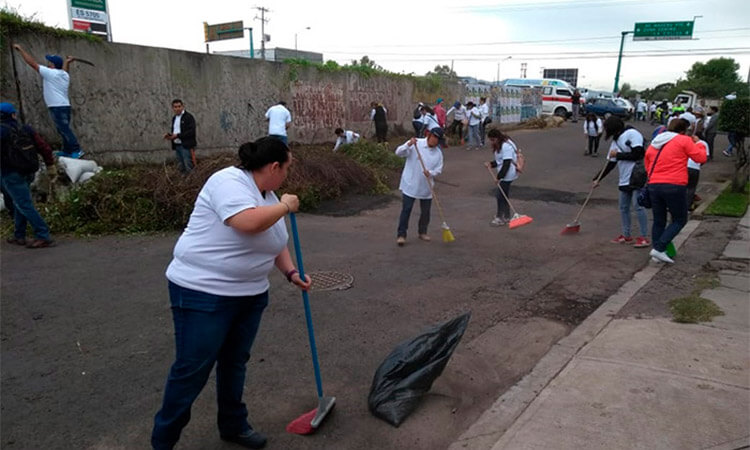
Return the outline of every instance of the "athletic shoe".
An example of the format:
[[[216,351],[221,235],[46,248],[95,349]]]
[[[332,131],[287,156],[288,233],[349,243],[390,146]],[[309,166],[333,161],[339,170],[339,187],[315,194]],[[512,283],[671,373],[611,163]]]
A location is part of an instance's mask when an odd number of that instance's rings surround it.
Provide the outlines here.
[[[628,244],[632,243],[633,239],[632,237],[626,237],[623,235],[621,235],[609,241],[612,243],[619,244],[625,243]]]
[[[598,153],[596,152],[595,152],[590,155],[593,157],[598,157]]]
[[[71,156],[71,154],[63,151],[56,151],[55,153],[54,151],[54,156],[59,157],[66,157],[70,158]]]
[[[660,252],[654,249],[653,248],[650,252],[650,256],[662,262],[669,263],[674,263],[674,259],[673,261],[665,252]]]
[[[722,150],[722,154],[726,157],[731,157],[732,155],[732,153],[727,151],[728,150],[724,150],[723,152]]]
[[[651,245],[650,241],[647,237],[641,236],[642,237],[637,237],[635,241],[634,248],[641,248],[648,247]]]
[[[405,237],[401,236],[400,235],[397,239],[397,245],[399,246],[403,246],[405,243]]]
[[[220,435],[222,440],[234,443],[246,448],[255,449],[260,449],[264,447],[267,441],[266,436],[258,432],[251,429],[241,434],[232,436],[224,435]]]
[[[75,159],[79,159],[86,153],[82,151],[77,151],[70,154],[69,157]]]
[[[429,235],[425,234],[419,234],[418,238],[421,240],[428,242],[431,241],[431,237]]]
[[[504,219],[499,217],[496,217],[490,222],[490,226],[496,227],[500,227],[503,226],[507,224],[507,220]]]

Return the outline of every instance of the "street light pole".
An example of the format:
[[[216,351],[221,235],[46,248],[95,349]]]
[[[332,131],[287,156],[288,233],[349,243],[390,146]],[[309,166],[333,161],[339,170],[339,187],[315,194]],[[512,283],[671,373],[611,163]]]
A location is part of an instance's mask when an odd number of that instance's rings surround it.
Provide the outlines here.
[[[497,80],[496,85],[499,85],[500,71],[500,62],[509,60],[510,59],[512,59],[512,56],[508,56],[507,58],[501,59],[497,66]]]
[[[297,41],[297,37],[298,33],[295,33],[294,37],[295,53],[295,59],[298,59],[298,54]],[[308,26],[303,30],[309,30],[312,28]]]
[[[618,92],[619,86],[619,78],[621,66],[621,62],[622,56],[625,37],[628,33],[629,34],[633,33],[633,31],[622,31],[621,34],[621,40],[618,59],[616,74],[614,84],[613,94],[614,93]]]

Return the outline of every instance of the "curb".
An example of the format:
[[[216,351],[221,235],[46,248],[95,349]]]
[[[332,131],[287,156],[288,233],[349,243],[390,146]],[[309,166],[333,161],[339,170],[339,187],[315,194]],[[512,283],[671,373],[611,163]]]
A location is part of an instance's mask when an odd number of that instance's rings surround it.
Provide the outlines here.
[[[634,274],[633,278],[625,283],[567,336],[556,343],[531,371],[495,401],[492,406],[481,415],[470,428],[448,447],[449,450],[476,449],[492,449],[495,444],[532,404],[553,379],[564,370],[578,353],[602,331],[637,292],[643,287],[664,267],[647,262],[644,268]],[[674,240],[675,247],[679,249],[700,225],[701,220],[690,220]]]

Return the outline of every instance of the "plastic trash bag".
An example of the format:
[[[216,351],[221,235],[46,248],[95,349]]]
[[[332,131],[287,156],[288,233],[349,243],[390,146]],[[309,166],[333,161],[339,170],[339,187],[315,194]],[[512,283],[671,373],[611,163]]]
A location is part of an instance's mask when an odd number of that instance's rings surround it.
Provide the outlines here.
[[[376,371],[368,399],[368,407],[373,415],[397,427],[410,415],[420,402],[424,394],[428,392],[434,381],[443,371],[466,329],[472,313],[468,312],[451,320],[436,326],[413,338],[402,342],[390,353]]]

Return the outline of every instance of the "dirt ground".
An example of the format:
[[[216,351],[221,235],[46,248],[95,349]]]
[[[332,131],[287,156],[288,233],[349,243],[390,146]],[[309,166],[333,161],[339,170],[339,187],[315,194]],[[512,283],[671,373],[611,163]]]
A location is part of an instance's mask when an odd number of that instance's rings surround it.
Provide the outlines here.
[[[417,240],[412,229],[405,247],[395,246],[395,228],[400,206],[397,194],[379,198],[349,197],[322,207],[318,214],[301,214],[298,218],[307,271],[336,271],[354,277],[352,289],[337,291],[310,292],[325,394],[337,396],[337,406],[315,435],[304,437],[285,433],[285,425],[317,404],[301,297],[277,272],[272,274],[271,298],[249,363],[245,397],[254,427],[268,434],[270,449],[443,449],[471,425],[494,400],[531,369],[544,354],[648,262],[647,250],[607,242],[621,232],[614,174],[605,179],[582,216],[581,233],[561,237],[560,230],[574,218],[603,159],[583,156],[584,137],[578,124],[565,123],[560,129],[511,132],[527,155],[528,171],[512,185],[511,198],[518,211],[533,217],[534,223],[514,230],[488,227],[494,213],[491,179],[482,165],[491,152],[454,147],[445,150],[445,170],[437,189],[456,242],[441,243],[437,209],[433,209],[430,244]],[[86,240],[62,235],[56,248],[32,251],[2,243],[0,267],[2,296],[0,333],[2,397],[0,447],[11,449],[66,448],[120,449],[148,448],[152,419],[160,404],[164,382],[173,357],[173,331],[164,275],[177,234],[154,236],[111,236]],[[469,328],[447,367],[416,411],[397,429],[370,415],[366,402],[375,369],[399,342],[465,311],[473,312]],[[710,262],[720,253],[733,231],[734,219],[707,219],[678,255],[678,264],[660,272],[621,313],[636,317],[668,314],[664,304],[677,292],[688,291],[696,276],[713,271]],[[177,449],[237,449],[218,439],[213,377],[195,404],[191,420]],[[699,193],[714,192],[733,169],[726,157],[704,166]],[[726,145],[725,136],[717,137],[718,148]],[[416,226],[416,210],[410,226]]]

